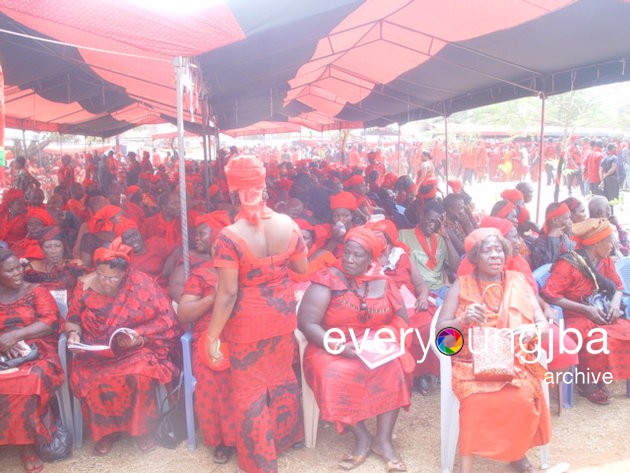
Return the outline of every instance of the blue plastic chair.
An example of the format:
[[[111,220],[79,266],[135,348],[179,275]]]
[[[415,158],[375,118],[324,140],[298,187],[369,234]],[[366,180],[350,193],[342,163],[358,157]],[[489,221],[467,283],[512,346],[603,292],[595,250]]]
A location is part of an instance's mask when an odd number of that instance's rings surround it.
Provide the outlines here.
[[[59,338],[58,343],[58,354],[64,374],[64,379],[63,384],[56,394],[58,404],[62,422],[66,428],[72,431],[73,429],[73,416],[68,379],[66,348],[66,334],[62,333]],[[59,311],[62,318],[65,319],[68,312],[67,304],[59,300],[56,300]]]
[[[181,336],[181,340],[183,357],[184,395],[186,419],[188,444],[189,450],[195,450],[197,445],[196,436],[196,429],[194,408],[193,399],[195,387],[197,381],[192,370],[192,333],[189,329]]]
[[[622,299],[626,306],[625,318],[630,320],[630,257],[624,257],[617,260],[615,264],[615,268],[621,279],[623,283],[624,287],[624,291]],[[627,385],[626,392],[626,396],[630,398],[630,380],[626,380]]]
[[[574,396],[573,383],[565,383],[561,378],[559,381],[559,403],[562,408],[574,408]],[[550,275],[551,264],[546,264],[533,271],[533,276],[540,290],[544,286]],[[551,305],[558,313],[558,320],[563,320],[563,311],[559,306]],[[575,375],[576,367],[573,366],[568,369]],[[559,408],[559,415],[561,411]]]

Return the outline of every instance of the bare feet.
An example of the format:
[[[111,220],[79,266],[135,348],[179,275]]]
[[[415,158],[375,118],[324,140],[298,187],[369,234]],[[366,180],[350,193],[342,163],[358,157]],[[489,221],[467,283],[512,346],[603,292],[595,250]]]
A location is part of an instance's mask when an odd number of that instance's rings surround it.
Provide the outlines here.
[[[20,456],[25,472],[30,473],[38,473],[42,471],[44,467],[44,463],[39,456],[35,451],[33,445],[25,445],[21,447]]]

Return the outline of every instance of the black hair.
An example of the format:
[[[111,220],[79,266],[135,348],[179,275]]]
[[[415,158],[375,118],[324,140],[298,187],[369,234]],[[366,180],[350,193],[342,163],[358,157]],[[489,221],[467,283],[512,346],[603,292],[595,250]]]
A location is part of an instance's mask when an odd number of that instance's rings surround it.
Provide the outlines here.
[[[95,265],[106,265],[113,269],[119,269],[123,271],[127,270],[129,266],[129,262],[123,257],[118,256],[110,260],[101,262],[97,261]]]
[[[445,208],[450,208],[454,207],[457,203],[459,201],[464,202],[465,204],[465,200],[464,196],[458,193],[451,193],[446,196],[443,201],[443,204]]]
[[[8,249],[1,249],[0,247],[0,264],[4,263],[7,260],[12,257],[17,257],[14,252]]]
[[[425,214],[431,211],[436,213],[442,215],[445,213],[445,209],[443,204],[440,201],[436,200],[429,200],[424,203],[423,211]]]

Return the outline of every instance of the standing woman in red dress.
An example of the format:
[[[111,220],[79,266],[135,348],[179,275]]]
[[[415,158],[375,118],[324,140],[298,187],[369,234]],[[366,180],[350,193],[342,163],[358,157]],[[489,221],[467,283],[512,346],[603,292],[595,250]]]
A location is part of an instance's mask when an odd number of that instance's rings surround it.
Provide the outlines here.
[[[55,392],[63,384],[63,374],[57,354],[57,339],[56,334],[59,324],[59,313],[55,302],[47,289],[24,281],[22,267],[16,255],[10,251],[0,249],[0,355],[10,358],[17,354],[20,340],[29,345],[36,344],[39,352],[38,358],[20,365],[17,372],[0,375],[0,445],[21,445],[20,456],[26,473],[39,473],[45,465],[35,451],[34,446],[51,442],[56,430],[54,422],[45,422],[53,417],[49,403]]]
[[[218,275],[218,285],[207,339],[210,355],[220,359],[218,351],[219,340],[228,343],[233,385],[236,421],[236,441],[239,471],[249,473],[272,473],[278,471],[277,455],[303,439],[303,425],[300,416],[299,387],[292,366],[297,348],[293,333],[297,325],[295,298],[287,269],[302,273],[306,270],[306,249],[299,228],[290,217],[274,212],[266,206],[265,169],[260,161],[251,155],[231,158],[226,168],[226,175],[232,201],[239,209],[235,222],[222,230],[213,248],[214,262]]]

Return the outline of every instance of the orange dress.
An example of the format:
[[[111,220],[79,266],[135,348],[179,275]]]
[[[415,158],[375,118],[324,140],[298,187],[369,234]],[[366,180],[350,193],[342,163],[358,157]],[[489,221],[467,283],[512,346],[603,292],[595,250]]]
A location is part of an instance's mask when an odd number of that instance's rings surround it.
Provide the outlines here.
[[[544,369],[536,363],[525,364],[515,355],[515,377],[510,381],[481,381],[474,379],[472,357],[466,341],[461,352],[452,358],[452,388],[460,403],[460,421],[459,449],[462,456],[474,455],[509,462],[521,459],[530,448],[548,443],[551,435],[550,417],[541,384]],[[487,326],[514,328],[522,324],[533,323],[535,295],[522,274],[506,270],[502,302],[497,298],[496,304],[485,305],[502,306],[498,313],[486,308]],[[478,280],[473,274],[459,276],[460,285],[459,302],[456,312],[456,318],[463,317],[470,304],[481,302],[484,289],[489,284]],[[464,332],[464,339],[468,341],[468,333]],[[486,293],[486,300],[493,291]]]

